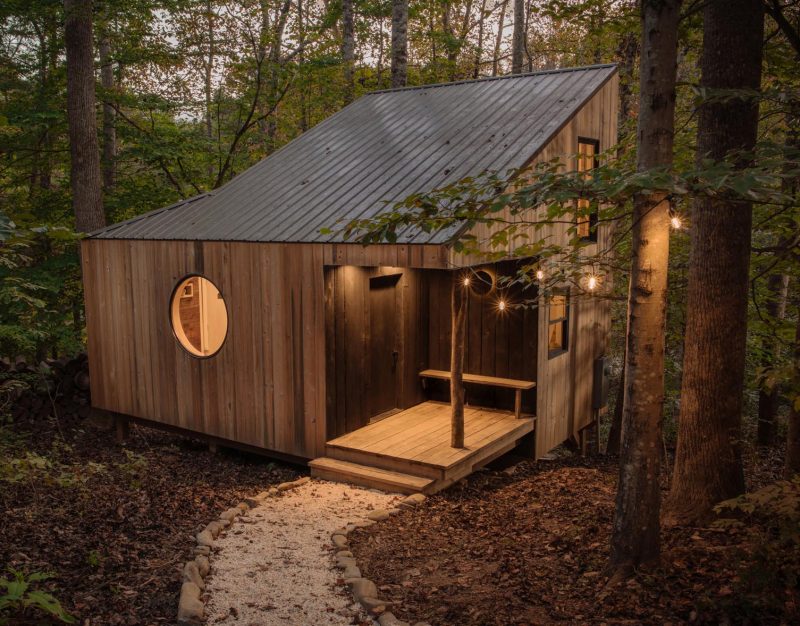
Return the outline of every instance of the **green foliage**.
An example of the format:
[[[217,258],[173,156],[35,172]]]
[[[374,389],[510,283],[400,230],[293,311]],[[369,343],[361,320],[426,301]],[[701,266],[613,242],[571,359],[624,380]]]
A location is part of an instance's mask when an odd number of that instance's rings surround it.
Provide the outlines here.
[[[800,476],[795,476],[792,480],[780,481],[753,492],[720,503],[714,510],[721,515],[733,515],[716,521],[716,526],[723,528],[733,528],[747,536],[751,551],[743,561],[743,569],[740,574],[740,582],[743,592],[756,596],[771,609],[780,611],[785,600],[781,592],[797,589],[800,584]]]
[[[67,624],[75,623],[75,619],[63,608],[58,600],[50,593],[39,588],[43,582],[53,578],[53,574],[38,572],[29,574],[9,568],[10,577],[0,578],[0,624],[7,623],[9,618],[19,619],[32,617],[32,614],[41,613]]]

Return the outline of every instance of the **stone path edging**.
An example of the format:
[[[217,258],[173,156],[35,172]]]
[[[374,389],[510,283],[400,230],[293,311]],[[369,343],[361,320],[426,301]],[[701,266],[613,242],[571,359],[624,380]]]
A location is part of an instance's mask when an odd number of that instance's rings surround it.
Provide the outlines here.
[[[400,501],[397,508],[383,509],[378,509],[367,512],[363,521],[350,524],[333,532],[331,538],[335,551],[335,566],[339,569],[343,570],[342,577],[349,588],[356,602],[360,603],[370,614],[376,617],[380,626],[409,626],[408,622],[399,620],[394,614],[387,609],[396,603],[380,599],[377,586],[373,581],[363,577],[352,552],[348,549],[349,545],[347,535],[355,529],[367,527],[396,515],[403,509],[413,509],[424,502],[427,498],[422,494],[412,494]],[[431,626],[425,622],[418,622],[413,626]]]
[[[220,534],[231,525],[236,518],[270,498],[279,496],[283,492],[300,486],[309,482],[310,478],[306,476],[296,480],[280,484],[251,498],[247,498],[236,506],[221,513],[218,519],[210,523],[195,536],[197,545],[194,549],[195,558],[185,563],[183,570],[183,580],[179,600],[177,621],[180,626],[194,626],[203,622],[205,607],[201,595],[205,587],[204,581],[210,570],[209,558],[215,546],[215,541]]]

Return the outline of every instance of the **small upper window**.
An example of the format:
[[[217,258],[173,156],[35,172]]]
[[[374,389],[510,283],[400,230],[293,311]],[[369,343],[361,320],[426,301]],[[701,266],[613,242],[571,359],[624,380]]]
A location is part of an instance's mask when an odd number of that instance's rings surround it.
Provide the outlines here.
[[[598,213],[596,207],[592,208],[589,199],[580,198],[577,203],[577,235],[582,239],[597,241],[597,231]],[[577,168],[578,172],[584,173],[585,180],[591,178],[592,172],[598,165],[599,141],[592,139],[579,138]]]
[[[569,307],[569,303],[568,294],[554,294],[549,298],[548,313],[548,353],[549,357],[553,357],[568,351]]]
[[[174,291],[171,304],[171,320],[174,333],[181,345],[191,354],[198,357],[208,357],[218,352],[224,342],[227,333],[228,317],[225,302],[217,287],[208,279],[195,275],[182,280]]]

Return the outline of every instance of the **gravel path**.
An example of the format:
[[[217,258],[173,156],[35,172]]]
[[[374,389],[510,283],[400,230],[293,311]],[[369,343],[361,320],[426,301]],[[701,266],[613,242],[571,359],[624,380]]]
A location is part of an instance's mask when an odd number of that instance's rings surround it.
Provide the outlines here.
[[[270,499],[235,521],[233,526],[217,540],[218,549],[211,558],[211,575],[206,581],[208,624],[241,624],[257,626],[284,625],[346,625],[354,623],[354,616],[363,615],[359,606],[353,603],[345,588],[336,585],[337,573],[333,568],[331,533],[346,524],[360,520],[372,509],[387,508],[402,497],[343,484],[315,480]]]

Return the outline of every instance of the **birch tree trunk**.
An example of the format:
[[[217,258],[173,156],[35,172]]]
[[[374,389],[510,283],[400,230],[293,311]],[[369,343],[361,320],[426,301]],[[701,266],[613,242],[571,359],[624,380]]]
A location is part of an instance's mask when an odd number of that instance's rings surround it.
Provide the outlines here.
[[[354,23],[353,0],[342,0],[342,55],[344,66],[344,105],[348,104],[353,101],[354,93],[354,58],[355,44]]]
[[[635,195],[632,237],[632,260],[628,304],[628,321],[625,356],[625,386],[622,421],[619,480],[611,543],[611,566],[618,572],[626,572],[642,563],[657,560],[660,552],[659,525],[660,491],[659,487],[664,389],[664,345],[670,225],[669,200],[664,192]],[[638,171],[671,166],[673,158],[674,122],[677,61],[677,33],[681,0],[643,0],[642,5],[642,53],[640,79],[640,108],[638,124]]]
[[[746,340],[752,217],[752,204],[723,197],[705,197],[696,202],[692,216],[681,406],[674,474],[666,508],[668,522],[685,524],[701,523],[711,516],[714,504],[744,492],[744,481],[740,443]],[[704,6],[704,36],[701,60],[701,87],[710,90],[758,90],[760,86],[763,36],[763,6],[760,0],[709,0]],[[732,150],[750,150],[755,145],[758,123],[758,104],[750,99],[717,99],[700,105],[698,117],[698,159],[725,160]]]
[[[480,73],[481,60],[483,55],[484,37],[485,27],[486,5],[486,0],[481,0],[480,15],[478,25],[478,37],[474,63],[473,78],[476,79],[479,77]]]
[[[65,0],[65,40],[67,71],[67,113],[70,148],[72,204],[76,219],[77,232],[89,232],[104,226],[106,222],[103,207],[98,144],[95,111],[95,85],[92,22],[92,0]]]
[[[785,274],[771,274],[768,278],[768,298],[766,304],[766,312],[771,324],[770,334],[763,339],[762,348],[764,357],[761,365],[766,368],[774,367],[775,363],[780,357],[782,345],[780,341],[774,334],[778,326],[785,316],[786,302],[788,290],[789,276]],[[761,446],[769,446],[775,444],[776,432],[776,420],[780,395],[778,384],[768,387],[762,384],[759,389],[757,435],[757,444]]]
[[[790,396],[791,404],[788,423],[787,444],[785,462],[785,478],[791,478],[800,472],[800,308],[798,308],[797,324],[794,348],[792,386]]]
[[[468,290],[462,283],[462,278],[455,272],[453,277],[451,310],[452,318],[451,347],[451,382],[450,389],[452,414],[451,419],[451,446],[455,448],[464,448],[464,400],[463,371],[465,342],[466,308],[468,297]]]
[[[526,13],[525,0],[514,0],[514,19],[512,41],[512,74],[519,74],[523,72],[523,62],[525,42],[525,15]]]
[[[499,19],[498,29],[495,40],[492,70],[492,76],[497,76],[499,69],[500,52],[503,38],[504,23],[508,2],[510,0],[503,0],[501,7]]]
[[[394,88],[406,86],[407,76],[407,33],[408,11],[408,0],[392,0],[392,30],[391,41],[392,45],[391,70],[392,87]]]

